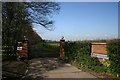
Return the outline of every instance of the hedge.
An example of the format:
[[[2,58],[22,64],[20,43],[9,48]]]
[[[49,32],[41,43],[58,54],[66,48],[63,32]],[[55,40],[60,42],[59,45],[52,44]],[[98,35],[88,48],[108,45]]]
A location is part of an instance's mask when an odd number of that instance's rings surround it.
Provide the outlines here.
[[[82,42],[83,41],[79,42],[65,42],[64,47],[64,48],[66,59],[68,62],[72,62],[73,63],[77,66],[83,68],[91,69],[95,71],[103,72],[107,72],[110,73],[108,72],[115,74],[120,75],[120,40],[118,41],[119,40],[114,40],[112,41],[107,41],[107,50],[109,58],[109,60],[105,60],[102,64],[99,62],[97,58],[91,57],[91,42],[84,41]]]
[[[66,59],[67,60],[70,62],[71,62],[77,66],[83,68],[91,69],[96,71],[100,71],[101,67],[102,64],[99,62],[97,58],[91,57],[91,44],[92,43],[88,42],[84,41],[86,42],[65,42],[64,47]]]
[[[120,75],[120,40],[115,40],[117,41],[112,41],[108,42],[108,45],[107,50],[110,62],[110,68],[111,72],[115,74]]]

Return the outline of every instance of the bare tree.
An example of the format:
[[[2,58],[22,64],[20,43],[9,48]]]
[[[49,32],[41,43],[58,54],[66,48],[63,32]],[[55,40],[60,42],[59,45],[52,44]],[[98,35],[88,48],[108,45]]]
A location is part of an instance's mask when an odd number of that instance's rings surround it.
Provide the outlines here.
[[[54,13],[59,12],[60,8],[58,3],[52,2],[3,2],[2,5],[2,45],[5,46],[14,46],[14,48],[16,48],[15,44],[19,41],[21,41],[21,40],[24,35],[31,36],[28,38],[32,39],[36,39],[34,38],[29,38],[33,36],[28,35],[28,32],[32,34],[34,34],[32,29],[32,23],[35,23],[41,25],[47,29],[50,30],[52,30],[53,20],[52,22],[51,18]],[[10,51],[9,49],[8,51]]]
[[[53,21],[49,19],[52,17],[53,13],[57,13],[56,12],[58,13],[60,9],[59,3],[53,2],[28,2],[24,4],[26,4],[26,8],[28,11],[30,15],[26,18],[31,22],[34,23],[41,25],[47,29],[50,30],[52,29]]]

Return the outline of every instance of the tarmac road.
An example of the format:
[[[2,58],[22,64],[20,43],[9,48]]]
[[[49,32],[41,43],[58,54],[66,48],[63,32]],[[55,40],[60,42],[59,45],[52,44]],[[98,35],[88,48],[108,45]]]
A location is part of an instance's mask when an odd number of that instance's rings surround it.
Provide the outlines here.
[[[22,78],[26,78],[39,79],[43,78],[41,79],[52,78],[97,78],[97,77],[87,72],[85,72],[75,67],[70,64],[66,63],[62,63],[57,59],[59,58],[34,58],[36,59],[32,59],[30,62],[30,65],[28,69],[28,71],[25,77]]]

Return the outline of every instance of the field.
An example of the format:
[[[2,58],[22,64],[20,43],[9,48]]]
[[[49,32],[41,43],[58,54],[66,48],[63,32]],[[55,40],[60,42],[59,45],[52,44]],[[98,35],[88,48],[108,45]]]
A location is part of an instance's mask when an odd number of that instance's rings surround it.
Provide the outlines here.
[[[59,51],[59,43],[49,42],[45,43],[40,43],[38,46],[39,49],[43,51],[48,52],[58,53]]]

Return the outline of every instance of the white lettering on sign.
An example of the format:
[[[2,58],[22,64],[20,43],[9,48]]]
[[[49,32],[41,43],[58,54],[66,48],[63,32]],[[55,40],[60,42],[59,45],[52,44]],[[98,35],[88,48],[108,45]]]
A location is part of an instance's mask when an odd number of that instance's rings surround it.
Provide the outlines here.
[[[93,53],[93,57],[101,58],[105,59],[109,59],[110,58],[106,55],[108,54],[99,54]]]
[[[22,47],[17,47],[17,50],[22,50]]]

